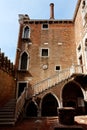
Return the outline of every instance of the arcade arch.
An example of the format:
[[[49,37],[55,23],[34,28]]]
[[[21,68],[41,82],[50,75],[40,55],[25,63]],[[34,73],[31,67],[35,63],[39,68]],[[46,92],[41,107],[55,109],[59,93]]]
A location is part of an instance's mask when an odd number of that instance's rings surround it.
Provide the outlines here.
[[[35,101],[32,100],[28,102],[25,109],[25,115],[28,117],[37,117],[38,111],[38,106]]]
[[[62,89],[62,94],[61,95],[63,106],[64,107],[74,107],[76,109],[76,113],[77,115],[82,114],[85,112],[84,100],[84,96],[83,93],[81,89],[81,87],[78,83],[74,81],[71,81],[67,83],[67,85],[66,83]]]
[[[44,95],[43,99],[42,97],[41,106],[41,116],[57,116],[58,115],[57,112],[57,107],[59,107],[59,103],[57,98],[54,94],[50,93],[46,93],[48,94]]]

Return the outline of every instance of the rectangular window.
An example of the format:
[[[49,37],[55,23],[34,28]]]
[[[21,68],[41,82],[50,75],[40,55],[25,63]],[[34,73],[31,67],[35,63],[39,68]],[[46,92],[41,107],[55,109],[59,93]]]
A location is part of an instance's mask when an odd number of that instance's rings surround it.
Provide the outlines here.
[[[49,24],[46,23],[42,24],[42,29],[48,29],[48,25]]]
[[[48,48],[43,48],[45,49],[41,49],[41,56],[44,57],[48,57]]]
[[[58,66],[55,66],[55,70],[58,71],[60,70],[60,66],[56,65]]]

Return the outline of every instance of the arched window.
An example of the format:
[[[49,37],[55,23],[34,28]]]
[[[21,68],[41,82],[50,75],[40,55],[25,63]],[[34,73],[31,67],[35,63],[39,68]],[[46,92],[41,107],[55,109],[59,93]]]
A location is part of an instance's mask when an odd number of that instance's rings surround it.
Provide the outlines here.
[[[28,64],[28,55],[25,51],[21,56],[20,67],[21,70],[27,70],[28,66],[27,68]]]
[[[87,37],[85,40],[85,62],[86,64],[85,63],[87,69]]]
[[[25,28],[24,26],[23,33],[23,38],[26,38],[24,39],[29,38],[30,34],[30,29],[27,25]]]
[[[83,0],[82,4],[82,8],[83,10],[86,4],[86,2],[87,1]]]
[[[85,40],[85,51],[87,51],[87,37]]]

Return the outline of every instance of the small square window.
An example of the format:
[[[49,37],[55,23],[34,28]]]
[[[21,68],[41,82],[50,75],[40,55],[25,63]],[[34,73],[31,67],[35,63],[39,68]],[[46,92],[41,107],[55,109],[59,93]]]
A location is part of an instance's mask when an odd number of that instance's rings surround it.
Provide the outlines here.
[[[41,56],[44,57],[48,57],[48,49],[42,49],[41,52]]]
[[[47,25],[46,23],[42,25],[43,30],[44,29],[48,29],[48,23]]]
[[[57,72],[58,71],[60,70],[60,66],[56,66],[55,68]]]

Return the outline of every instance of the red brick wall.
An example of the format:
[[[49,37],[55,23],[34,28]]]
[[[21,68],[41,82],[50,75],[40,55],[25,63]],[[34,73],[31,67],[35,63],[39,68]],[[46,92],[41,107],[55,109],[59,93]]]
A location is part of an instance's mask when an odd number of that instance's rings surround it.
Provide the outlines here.
[[[78,9],[77,13],[74,24],[75,26],[75,40],[77,47],[80,41],[81,42],[82,42],[83,34],[83,27],[82,14],[82,4],[80,2],[80,5]]]
[[[33,45],[29,45],[27,42],[23,43],[22,38],[22,27],[21,27],[19,35],[18,46],[21,50],[22,51],[17,53],[16,64],[17,69],[18,67],[19,59],[21,52],[25,51],[28,52],[29,56],[29,71],[33,78],[33,83],[36,83],[56,73],[55,68],[56,65],[60,65],[61,66],[61,70],[71,67],[71,66],[73,63],[76,64],[76,51],[74,31],[74,27],[73,23],[49,23],[49,27],[48,30],[42,30],[41,28],[42,24],[41,23],[35,24],[37,23],[31,23],[33,24],[29,24],[29,26],[31,30],[30,37],[32,44]],[[40,53],[40,49],[43,48],[49,48],[49,57],[47,58],[41,58]],[[47,70],[43,70],[43,65],[46,64],[48,65],[48,69]],[[58,43],[62,43],[62,45],[58,45]],[[49,43],[47,45],[43,44],[45,43]],[[19,58],[18,56],[19,54]]]
[[[13,77],[7,73],[1,70],[0,71],[0,107],[3,105],[9,100],[15,96],[14,93],[15,95],[14,91],[15,93],[15,81]]]
[[[83,68],[84,73],[86,73],[87,71],[86,64],[87,60],[86,62],[85,48],[85,41],[84,43],[85,39],[86,38],[87,38],[86,34],[86,30],[87,22],[84,23],[86,24],[83,24],[85,20],[85,16],[84,18],[85,15],[83,15],[86,14],[86,11],[85,12],[84,14],[84,10],[85,9],[86,10],[87,8],[86,8],[83,9],[82,6],[82,1],[81,1],[78,9],[74,24],[75,26],[75,39],[77,54],[78,64],[80,64],[79,61],[80,63],[79,58],[81,55],[82,57],[82,64],[84,65]],[[81,47],[81,48],[79,51],[78,49],[80,45]]]

